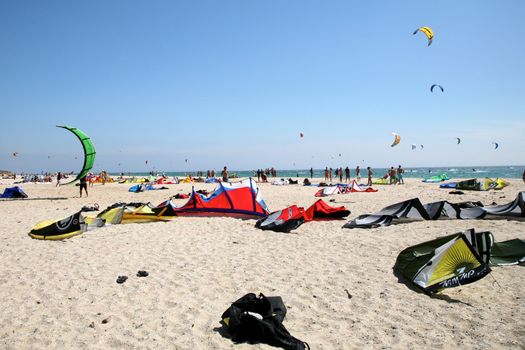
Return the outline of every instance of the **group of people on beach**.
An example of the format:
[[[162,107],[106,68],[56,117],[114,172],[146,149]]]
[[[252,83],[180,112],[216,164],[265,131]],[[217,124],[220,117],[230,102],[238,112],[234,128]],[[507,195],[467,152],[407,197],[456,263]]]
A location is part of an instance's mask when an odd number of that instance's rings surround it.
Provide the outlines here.
[[[383,177],[383,179],[388,180],[390,185],[400,184],[404,184],[404,182],[403,175],[405,171],[400,164],[399,164],[397,168],[393,167],[393,166],[388,169],[386,173]]]
[[[25,173],[20,174],[20,176],[23,182],[44,183],[52,183],[52,179],[53,175],[51,173],[43,172],[40,174],[23,174]],[[11,175],[13,176],[4,176],[5,179],[11,178],[15,180],[17,179],[16,174]]]
[[[338,177],[340,183],[343,183],[343,176],[345,182],[350,183],[352,174],[350,169],[347,165],[345,169],[341,167],[337,168],[334,171],[332,168],[326,167],[324,171],[324,178],[325,182],[332,182],[333,178],[337,179]],[[370,186],[372,185],[372,180],[373,172],[371,167],[367,167],[367,185]],[[361,169],[359,165],[355,169],[355,179],[360,182],[361,179]],[[313,178],[313,168],[311,168],[310,171],[311,178]]]
[[[277,171],[276,169],[272,167],[273,168],[267,168],[263,170],[264,169],[258,169],[255,173],[257,177],[257,181],[260,182],[268,182],[268,177],[277,177]]]

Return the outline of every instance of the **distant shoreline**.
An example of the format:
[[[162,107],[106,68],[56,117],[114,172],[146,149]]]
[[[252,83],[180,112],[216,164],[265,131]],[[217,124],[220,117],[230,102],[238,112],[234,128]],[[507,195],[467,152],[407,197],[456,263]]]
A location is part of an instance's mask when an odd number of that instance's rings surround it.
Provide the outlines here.
[[[525,166],[514,166],[494,166],[490,167],[486,166],[442,167],[425,167],[405,168],[405,172],[404,176],[408,178],[426,178],[445,173],[452,178],[475,178],[496,177],[521,179]],[[277,178],[299,178],[310,177],[310,169],[277,169]],[[164,172],[158,171],[159,175],[164,174],[167,176],[175,176],[182,177],[191,174],[196,177],[197,171],[170,171]],[[232,170],[228,173],[237,175],[237,177],[256,177],[255,170]],[[387,168],[372,168],[374,178],[381,177],[386,173]],[[148,176],[150,172],[123,172],[127,176]],[[324,178],[324,169],[313,169],[314,177],[320,178]],[[361,167],[361,178],[366,177],[366,167]],[[355,178],[355,168],[350,168],[351,178]],[[111,175],[117,175],[121,172],[110,172]],[[220,176],[220,172],[215,171],[216,178]],[[207,171],[202,171],[205,177]],[[332,171],[336,170],[333,167]]]
[[[447,167],[409,167],[405,168],[404,178],[420,178],[422,179],[437,175],[446,174],[452,179],[465,178],[494,178],[498,177],[503,178],[508,178],[521,179],[525,168],[525,165],[511,165],[507,166],[467,166],[455,167],[451,166]],[[310,177],[310,169],[277,169],[277,178],[301,178]],[[154,171],[154,174],[170,176],[185,177],[189,174],[196,178],[198,172],[202,172],[204,178],[206,175],[207,169],[202,170],[182,171]],[[108,171],[110,176],[118,176],[122,173],[126,176],[131,176],[146,177],[150,175],[149,171],[117,171]],[[230,176],[234,175],[238,178],[245,177],[256,177],[255,170],[229,170]],[[387,168],[372,168],[374,173],[373,178],[382,177],[386,172]],[[324,169],[313,169],[314,177],[324,178]],[[361,167],[361,178],[366,177],[366,167]],[[355,177],[355,166],[350,169],[352,179]],[[220,171],[215,169],[215,177],[220,177]],[[2,173],[5,177],[13,174],[13,172]],[[21,175],[17,172],[17,178]],[[95,175],[100,172],[94,171]],[[335,172],[335,168],[331,171]]]

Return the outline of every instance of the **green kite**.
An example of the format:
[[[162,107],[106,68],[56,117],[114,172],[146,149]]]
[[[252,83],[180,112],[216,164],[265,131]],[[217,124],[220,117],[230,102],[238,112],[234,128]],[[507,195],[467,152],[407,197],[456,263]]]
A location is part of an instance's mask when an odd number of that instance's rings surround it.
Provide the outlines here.
[[[63,128],[68,130],[75,134],[78,138],[82,144],[84,152],[84,161],[82,169],[76,177],[75,179],[65,184],[69,184],[75,182],[83,177],[92,169],[95,159],[96,152],[93,144],[89,136],[79,129],[74,127],[57,125],[57,127]]]

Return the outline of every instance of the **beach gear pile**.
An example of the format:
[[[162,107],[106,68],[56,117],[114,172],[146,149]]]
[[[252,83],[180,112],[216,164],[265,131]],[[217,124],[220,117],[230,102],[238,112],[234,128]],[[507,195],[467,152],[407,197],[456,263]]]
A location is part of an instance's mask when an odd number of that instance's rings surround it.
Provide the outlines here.
[[[134,176],[125,178],[121,176],[115,180],[120,184],[125,184],[134,183],[141,184],[145,183],[152,184],[165,185],[178,184],[180,180],[176,177],[158,176],[153,176],[151,175],[147,177],[136,177]],[[96,180],[93,182],[103,182]]]
[[[135,185],[131,187],[130,187],[128,191],[131,192],[138,193],[153,190],[161,190],[168,189],[168,188],[164,186],[160,187],[156,187],[151,183],[142,183],[140,184]]]
[[[387,226],[394,223],[407,222],[418,220],[436,220],[441,218],[458,219],[482,219],[488,216],[507,217],[525,217],[525,191],[519,192],[514,201],[501,205],[484,206],[481,202],[471,202],[451,203],[447,201],[441,201],[424,204],[417,198],[410,199],[405,201],[388,206],[373,214],[369,214],[361,215],[352,221],[344,225],[345,228],[371,228],[381,226]]]
[[[378,191],[370,187],[367,187],[363,185],[359,185],[354,179],[351,184],[338,184],[334,186],[328,186],[321,189],[315,193],[315,197],[323,197],[338,194],[343,194],[357,192],[376,192]]]
[[[489,178],[485,178],[484,182],[477,179],[471,179],[458,182],[453,182],[440,185],[440,188],[453,188],[459,190],[484,191],[493,190],[500,190],[509,185],[510,183],[500,178],[493,180]]]
[[[255,226],[264,230],[271,230],[279,232],[289,232],[305,222],[323,219],[340,219],[349,215],[350,211],[343,206],[335,208],[330,206],[320,199],[305,210],[294,205],[271,214],[254,181],[250,178],[238,182],[230,183],[219,183],[214,192],[208,196],[193,189],[186,203],[178,208],[170,198],[156,206],[149,203],[136,202],[130,203],[115,203],[101,212],[95,217],[83,216],[82,210],[66,218],[59,220],[48,220],[37,224],[30,232],[30,236],[37,239],[55,240],[69,238],[80,234],[88,230],[106,225],[111,225],[131,223],[167,221],[176,216],[224,216],[248,219],[260,219]]]
[[[84,217],[81,211],[61,220],[47,220],[39,223],[30,231],[30,236],[37,239],[58,240],[72,237],[88,230],[106,225],[146,222],[168,221],[176,216],[224,216],[242,218],[257,218],[266,217],[269,213],[268,207],[260,194],[255,182],[250,178],[238,182],[226,183],[219,183],[214,192],[209,196],[199,193],[193,188],[187,202],[179,208],[169,199],[156,206],[149,203],[136,202],[132,203],[115,203],[107,208],[95,217]]]
[[[525,241],[516,239],[495,244],[492,232],[476,232],[472,229],[466,231],[442,237],[406,248],[398,256],[394,270],[410,285],[427,294],[433,294],[444,289],[472,283],[486,276],[491,270],[489,265],[512,265],[525,263]]]
[[[261,293],[258,297],[253,293],[248,293],[234,302],[221,316],[221,321],[226,327],[231,336],[231,339],[236,343],[248,342],[253,343],[265,343],[273,346],[291,350],[298,350],[311,349],[307,343],[292,336],[283,324],[287,311],[281,296],[267,297]]]

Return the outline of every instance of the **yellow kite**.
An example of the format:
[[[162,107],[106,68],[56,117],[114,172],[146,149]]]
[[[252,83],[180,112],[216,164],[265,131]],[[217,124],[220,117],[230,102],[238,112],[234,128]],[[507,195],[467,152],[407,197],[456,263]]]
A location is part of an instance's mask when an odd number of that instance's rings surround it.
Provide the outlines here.
[[[434,34],[431,28],[429,27],[420,27],[413,32],[413,35],[417,34],[418,30],[419,31],[423,33],[427,36],[428,41],[428,45],[429,47],[432,43],[432,39],[433,41]]]
[[[391,143],[391,147],[393,147],[400,143],[401,138],[399,137],[401,136],[394,132],[392,132],[393,137],[394,135],[394,140],[392,144]]]

